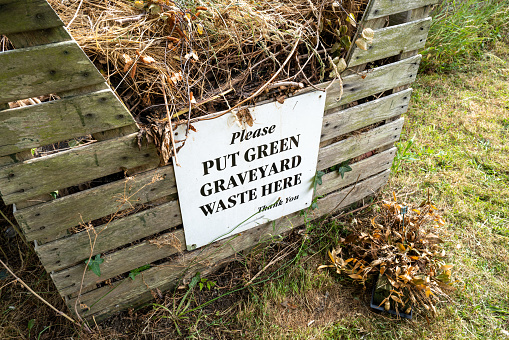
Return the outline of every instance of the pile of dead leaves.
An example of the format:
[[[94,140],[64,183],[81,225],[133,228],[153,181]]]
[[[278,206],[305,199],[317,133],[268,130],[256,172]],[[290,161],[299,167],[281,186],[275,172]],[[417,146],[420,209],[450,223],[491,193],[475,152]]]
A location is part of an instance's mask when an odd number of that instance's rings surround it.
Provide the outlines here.
[[[432,316],[436,314],[436,305],[446,294],[452,284],[451,271],[453,265],[448,263],[445,250],[440,246],[443,242],[438,235],[445,224],[437,209],[428,199],[415,207],[399,204],[394,194],[394,200],[381,202],[374,217],[361,221],[354,221],[348,236],[340,241],[339,246],[328,253],[333,265],[323,265],[318,268],[335,267],[338,274],[345,274],[363,285],[371,274],[379,276],[376,289],[386,293],[375,303],[387,310],[403,311],[408,314],[412,308]]]

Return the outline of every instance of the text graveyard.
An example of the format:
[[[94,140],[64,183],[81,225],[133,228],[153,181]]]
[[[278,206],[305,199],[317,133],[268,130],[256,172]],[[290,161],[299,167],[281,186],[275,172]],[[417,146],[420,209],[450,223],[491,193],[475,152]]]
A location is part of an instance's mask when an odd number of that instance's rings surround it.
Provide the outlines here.
[[[261,224],[309,207],[312,200],[312,183],[316,170],[323,114],[325,105],[325,93],[317,91],[286,99],[283,104],[275,102],[249,108],[249,112],[254,119],[252,126],[241,128],[240,124],[232,123],[233,114],[227,114],[215,119],[201,121],[193,124],[196,132],[190,131],[185,143],[178,153],[179,166],[174,166],[187,249],[191,250],[223,238],[234,235]],[[175,139],[180,141],[185,134],[185,125],[181,125],[175,132]]]

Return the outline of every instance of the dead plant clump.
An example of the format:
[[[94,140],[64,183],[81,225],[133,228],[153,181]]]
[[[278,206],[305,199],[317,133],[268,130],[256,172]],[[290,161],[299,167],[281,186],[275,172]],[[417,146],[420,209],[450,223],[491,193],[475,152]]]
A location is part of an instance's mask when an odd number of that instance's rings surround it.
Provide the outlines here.
[[[394,311],[398,314],[402,312],[409,314],[412,310],[430,316],[436,316],[436,305],[441,299],[447,299],[447,292],[451,290],[452,283],[451,270],[453,265],[447,262],[446,251],[440,246],[443,242],[438,235],[439,230],[445,223],[434,205],[428,200],[414,207],[398,203],[394,194],[394,201],[383,201],[378,207],[378,212],[374,217],[356,221],[352,225],[349,236],[341,239],[339,246],[328,253],[333,265],[323,265],[318,268],[335,267],[338,274],[346,274],[355,281],[364,285],[369,275],[378,275],[374,297],[375,304],[385,309]]]
[[[168,117],[178,124],[207,114],[229,109],[240,103],[251,104],[255,101],[273,98],[283,101],[285,95],[328,79],[336,79],[346,66],[344,60],[368,0],[276,0],[261,1],[239,0],[115,0],[106,2],[98,0],[48,0],[73,36],[119,95],[148,135],[161,147],[168,132]],[[165,95],[169,104],[165,106]]]

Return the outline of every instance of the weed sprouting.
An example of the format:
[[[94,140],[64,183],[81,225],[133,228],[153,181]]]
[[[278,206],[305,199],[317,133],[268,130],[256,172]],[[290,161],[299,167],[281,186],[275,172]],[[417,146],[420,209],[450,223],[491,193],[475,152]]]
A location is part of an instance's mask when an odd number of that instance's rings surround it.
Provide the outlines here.
[[[414,137],[404,142],[397,142],[396,145],[397,149],[396,153],[391,169],[392,173],[397,173],[400,169],[403,162],[408,162],[416,160],[415,155],[411,150],[411,149],[414,144]]]

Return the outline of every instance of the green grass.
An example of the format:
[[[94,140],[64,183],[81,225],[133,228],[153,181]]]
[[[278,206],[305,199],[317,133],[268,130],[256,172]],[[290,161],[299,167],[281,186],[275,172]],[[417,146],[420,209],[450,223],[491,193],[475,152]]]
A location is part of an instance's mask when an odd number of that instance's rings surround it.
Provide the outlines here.
[[[509,26],[509,0],[445,0],[432,12],[433,22],[427,43],[427,47],[423,52],[424,57],[420,69],[430,72],[450,71],[467,66],[474,60],[479,60],[485,51],[491,48],[495,42],[503,38]]]

